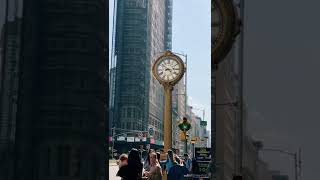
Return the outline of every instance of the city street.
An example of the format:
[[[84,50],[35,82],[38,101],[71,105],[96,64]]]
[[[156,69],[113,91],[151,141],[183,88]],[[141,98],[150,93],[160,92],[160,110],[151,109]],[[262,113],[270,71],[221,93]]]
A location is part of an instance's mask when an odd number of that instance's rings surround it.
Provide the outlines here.
[[[109,162],[109,180],[120,180],[121,178],[116,176],[116,174],[119,168],[118,169],[118,165],[114,162]]]

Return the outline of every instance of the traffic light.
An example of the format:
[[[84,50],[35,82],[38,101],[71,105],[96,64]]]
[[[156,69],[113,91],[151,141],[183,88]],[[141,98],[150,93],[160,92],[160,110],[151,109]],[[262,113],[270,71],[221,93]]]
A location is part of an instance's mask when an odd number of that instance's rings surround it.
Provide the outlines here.
[[[188,119],[184,117],[183,120],[183,122],[178,125],[181,131],[187,131],[191,128],[191,124],[186,120]]]

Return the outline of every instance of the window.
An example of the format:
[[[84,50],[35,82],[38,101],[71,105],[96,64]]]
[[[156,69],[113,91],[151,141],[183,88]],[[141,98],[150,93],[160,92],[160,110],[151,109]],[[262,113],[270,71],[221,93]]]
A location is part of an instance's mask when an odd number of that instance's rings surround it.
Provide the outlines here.
[[[126,117],[126,108],[122,108],[121,112],[121,116],[122,118]]]
[[[136,118],[136,109],[134,107],[133,112],[133,116],[131,117]]]
[[[128,108],[127,113],[127,117],[130,118],[131,118],[131,114],[132,108]]]

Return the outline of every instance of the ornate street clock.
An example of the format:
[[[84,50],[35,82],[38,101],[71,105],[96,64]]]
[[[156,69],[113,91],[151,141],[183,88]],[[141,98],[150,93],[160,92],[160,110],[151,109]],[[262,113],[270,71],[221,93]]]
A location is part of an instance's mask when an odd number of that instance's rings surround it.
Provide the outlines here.
[[[176,83],[182,78],[184,73],[186,69],[183,62],[180,57],[177,56],[170,51],[166,51],[164,54],[157,59],[156,60],[153,65],[152,70],[154,76],[159,82],[159,83],[163,85],[165,94],[164,125],[164,152],[168,152],[166,151],[172,148],[172,92],[173,88]]]
[[[239,23],[232,0],[212,0],[212,18],[211,22],[212,34],[212,62],[215,64],[219,64],[225,57],[228,53],[232,47],[232,45],[236,36],[239,32]]]
[[[166,83],[171,85],[175,85],[182,77],[185,71],[184,63],[183,62],[180,57],[179,57],[175,55],[169,51],[167,51],[167,52],[156,60],[153,66],[153,73],[156,79],[162,84]]]

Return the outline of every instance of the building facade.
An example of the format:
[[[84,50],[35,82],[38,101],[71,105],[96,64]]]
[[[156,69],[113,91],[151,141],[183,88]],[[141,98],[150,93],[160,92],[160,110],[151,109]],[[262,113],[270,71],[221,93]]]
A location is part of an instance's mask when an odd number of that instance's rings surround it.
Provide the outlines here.
[[[1,59],[1,117],[0,121],[1,127],[1,143],[5,142],[6,145],[1,147],[1,159],[7,157],[3,164],[7,167],[0,169],[0,179],[30,180],[43,179],[73,179],[77,180],[84,179],[99,179],[106,178],[104,165],[106,157],[104,146],[105,134],[106,78],[105,79],[106,65],[105,59],[106,31],[104,24],[106,20],[105,9],[105,1],[97,0],[87,1],[83,0],[65,1],[52,0],[48,1],[32,0],[19,0],[17,1],[1,1],[1,8],[6,8],[4,17],[5,27],[1,37],[2,50]],[[10,153],[6,157],[4,152]],[[9,104],[4,103],[9,99]]]
[[[125,142],[116,142],[116,146],[126,152],[131,148],[150,143],[152,146],[159,147],[163,146],[163,123],[164,93],[163,88],[153,76],[151,70],[153,62],[166,50],[171,50],[171,38],[172,0],[116,0],[116,6],[115,51],[115,67],[116,71],[115,76],[114,112],[112,119],[113,125],[116,129],[115,133],[118,134],[124,133],[128,136],[136,136],[141,132],[143,136],[148,138],[148,142],[136,141],[129,143]],[[147,135],[150,128],[154,132],[151,137]]]
[[[186,116],[186,107],[187,109],[186,102],[187,104],[186,99],[185,85],[183,80],[181,80],[175,85],[172,96],[172,131],[173,129],[172,136],[172,147],[175,149],[179,149],[181,145],[182,146],[183,146],[181,141],[180,139],[180,135],[181,131],[178,126],[182,121],[183,117]]]
[[[222,104],[216,106],[215,116],[216,120],[215,124],[216,126],[216,159],[218,168],[217,169],[217,175],[218,179],[225,180],[232,180],[233,175],[237,172],[237,163],[239,149],[236,143],[240,141],[238,137],[239,128],[238,109],[230,104],[239,100],[239,92],[237,84],[237,75],[236,71],[238,67],[237,67],[236,63],[238,59],[233,49],[226,58],[218,67],[215,73],[216,91],[215,96],[216,94],[216,104]]]

